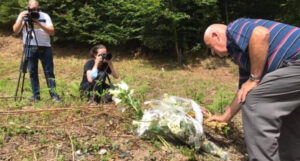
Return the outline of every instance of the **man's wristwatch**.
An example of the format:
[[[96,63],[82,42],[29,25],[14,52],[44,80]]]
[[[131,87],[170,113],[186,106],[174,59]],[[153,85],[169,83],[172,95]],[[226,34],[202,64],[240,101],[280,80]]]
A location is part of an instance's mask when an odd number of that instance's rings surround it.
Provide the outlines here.
[[[260,81],[260,77],[256,77],[255,75],[251,74],[250,73],[249,80],[254,81]]]

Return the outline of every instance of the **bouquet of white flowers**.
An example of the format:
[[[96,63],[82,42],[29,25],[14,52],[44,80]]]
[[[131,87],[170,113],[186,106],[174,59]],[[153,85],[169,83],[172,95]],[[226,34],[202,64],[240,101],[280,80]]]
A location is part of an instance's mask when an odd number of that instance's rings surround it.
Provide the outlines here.
[[[165,95],[158,99],[153,100],[143,103],[151,107],[149,109],[144,111],[144,115],[140,121],[134,121],[133,124],[137,127],[137,131],[139,136],[146,136],[149,134],[161,135],[167,138],[175,140],[179,140],[200,150],[200,148],[209,153],[216,155],[225,160],[228,160],[228,153],[224,151],[211,142],[206,139],[203,130],[203,117],[200,106],[192,100],[174,96]]]

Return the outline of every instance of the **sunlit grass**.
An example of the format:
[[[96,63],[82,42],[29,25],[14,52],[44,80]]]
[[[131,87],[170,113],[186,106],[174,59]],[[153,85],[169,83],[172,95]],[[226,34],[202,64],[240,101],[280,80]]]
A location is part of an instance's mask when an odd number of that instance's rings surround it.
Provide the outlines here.
[[[225,106],[229,104],[233,96],[236,85],[236,69],[228,60],[216,61],[209,58],[193,65],[192,69],[183,68],[179,66],[171,59],[166,58],[162,59],[154,58],[132,58],[119,54],[114,57],[113,63],[120,76],[120,80],[111,79],[113,83],[117,83],[123,79],[134,91],[134,97],[142,103],[147,100],[153,99],[166,93],[172,95],[189,98],[193,99],[203,107],[207,108],[214,113],[219,113],[223,111]],[[23,95],[25,98],[21,101],[15,101],[12,99],[0,99],[0,110],[27,110],[56,108],[60,108],[74,106],[87,106],[86,100],[79,99],[79,85],[81,81],[84,63],[89,59],[87,51],[83,53],[71,49],[66,51],[64,50],[55,50],[54,60],[56,81],[57,86],[56,90],[63,100],[62,104],[51,101],[41,64],[39,64],[39,75],[42,101],[35,103],[30,103],[27,99],[31,97],[31,92],[28,72],[26,75]],[[57,142],[37,133],[35,130],[17,126],[29,125],[32,126],[37,125],[46,126],[55,124],[78,118],[84,115],[87,111],[82,110],[74,112],[68,112],[54,113],[44,112],[37,115],[14,115],[1,117],[0,121],[4,124],[13,124],[12,128],[0,128],[0,147],[4,146],[6,138],[22,135],[27,135],[33,138],[38,138],[43,144],[53,144]],[[0,96],[13,97],[15,92],[19,71],[19,57],[13,61],[12,56],[18,53],[8,53],[0,54]],[[72,136],[76,150],[99,152],[98,142],[94,145],[91,144],[85,145],[80,144],[81,148],[77,147],[82,139]],[[181,147],[178,151],[189,158],[194,159],[195,155],[194,150],[188,147]],[[56,160],[66,160],[70,155],[61,151],[56,153]],[[125,132],[131,130],[131,123],[124,123],[121,127],[120,131]],[[101,135],[107,126],[104,124],[97,124],[97,130]],[[27,153],[17,158],[29,158],[33,156]],[[109,147],[111,146],[110,141],[100,140]],[[57,135],[65,135],[58,127]],[[107,158],[114,154],[107,153]],[[130,115],[130,112],[124,116]],[[93,122],[93,118],[89,121]]]
[[[177,66],[174,62],[157,59],[137,59],[123,58],[117,55],[113,62],[121,78],[120,79],[126,81],[131,88],[135,90],[135,97],[141,102],[158,97],[166,93],[173,95],[190,98],[207,108],[214,113],[222,113],[226,105],[228,105],[233,97],[233,93],[236,83],[233,78],[228,78],[229,77],[235,77],[236,70],[227,60],[223,62],[223,64],[227,64],[227,68],[224,67],[218,68],[222,62],[223,61],[214,61],[217,59],[209,59],[199,62],[199,66],[194,68],[195,70],[191,71]],[[64,57],[62,52],[54,60],[55,66],[56,82],[57,86],[56,90],[65,102],[59,104],[49,103],[50,96],[46,84],[41,65],[39,63],[39,75],[41,90],[41,97],[46,103],[41,102],[34,105],[38,108],[53,106],[60,107],[74,105],[84,105],[84,101],[79,98],[79,85],[82,78],[83,67],[84,63],[90,58],[87,56],[72,56]],[[7,75],[1,74],[0,87],[1,96],[14,96],[19,72],[20,71],[11,69],[18,67],[18,61],[4,64],[6,57],[2,55],[0,59],[4,61],[0,63],[1,70],[9,70],[11,73]],[[28,73],[27,72],[25,80],[24,92],[23,96],[28,98],[31,96],[31,92]],[[20,106],[24,105],[24,101],[23,103],[11,103],[10,106],[13,104]],[[229,81],[224,80],[222,74],[228,75],[226,76]],[[116,83],[120,80],[116,80],[111,77],[113,83]],[[226,70],[227,73],[222,73],[222,70]],[[1,104],[6,105],[3,102]]]

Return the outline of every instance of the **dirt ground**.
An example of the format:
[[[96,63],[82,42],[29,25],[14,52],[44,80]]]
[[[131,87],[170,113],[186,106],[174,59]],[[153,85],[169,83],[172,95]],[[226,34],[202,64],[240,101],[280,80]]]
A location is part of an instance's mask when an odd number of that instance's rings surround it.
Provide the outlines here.
[[[173,142],[169,148],[162,143],[156,138],[142,139],[137,137],[131,125],[133,118],[130,112],[123,114],[114,104],[108,105],[101,105],[94,107],[85,106],[75,107],[64,107],[65,110],[51,111],[51,108],[43,108],[45,111],[21,114],[20,113],[14,114],[0,113],[0,129],[3,134],[0,138],[0,160],[109,160],[160,161],[175,161],[198,160],[200,161],[219,160],[218,158],[202,152],[194,152],[192,148],[186,148],[186,145],[177,145]],[[246,160],[247,156],[243,136],[240,113],[238,114],[231,124],[231,131],[226,135],[220,134],[213,129],[205,127],[206,136],[212,141],[230,153],[232,161]],[[20,58],[20,52],[22,49],[21,40],[13,36],[3,34],[0,38],[0,53],[1,61],[6,61],[19,62]],[[215,69],[205,69],[200,66],[193,66],[189,68],[191,72],[201,74],[205,77],[209,77],[213,76],[220,79],[220,81],[234,81],[229,68],[223,67]],[[8,104],[7,107],[1,107],[1,111],[13,110],[37,110],[34,106],[30,105],[26,106],[18,106],[18,108],[11,108]],[[18,120],[22,122],[22,125],[28,123],[28,127],[11,124],[6,121],[13,119],[18,115]],[[7,76],[15,79],[15,75]]]

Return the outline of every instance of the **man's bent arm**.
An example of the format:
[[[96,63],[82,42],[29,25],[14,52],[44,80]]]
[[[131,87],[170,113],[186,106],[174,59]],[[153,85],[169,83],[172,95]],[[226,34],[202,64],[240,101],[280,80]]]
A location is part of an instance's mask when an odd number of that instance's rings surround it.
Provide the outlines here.
[[[250,64],[251,70],[250,68],[251,77],[255,79],[254,81],[250,79],[244,83],[238,93],[238,102],[240,103],[245,102],[246,98],[246,97],[250,91],[257,87],[263,74],[264,69],[265,67],[269,45],[269,40],[270,34],[268,29],[264,27],[260,26],[257,26],[253,31],[250,39],[249,46],[249,54],[250,60],[251,66]]]
[[[225,111],[222,115],[213,115],[210,119],[209,117],[209,121],[214,121],[212,120],[223,122],[228,122],[239,112],[241,105],[238,101],[238,92],[237,92],[234,99],[233,99],[232,103],[228,106],[227,107]]]
[[[267,55],[269,47],[269,40],[270,34],[269,30],[264,27],[260,26],[259,26],[254,29],[250,39],[249,46],[249,54],[251,65],[251,74],[258,78],[261,78],[263,73],[267,57]]]
[[[54,26],[47,26],[42,24],[38,21],[37,20],[34,22],[48,34],[51,36],[54,36],[55,32]]]
[[[18,32],[19,34],[24,25],[22,22],[23,21],[17,21],[13,26],[13,31],[18,34]]]

